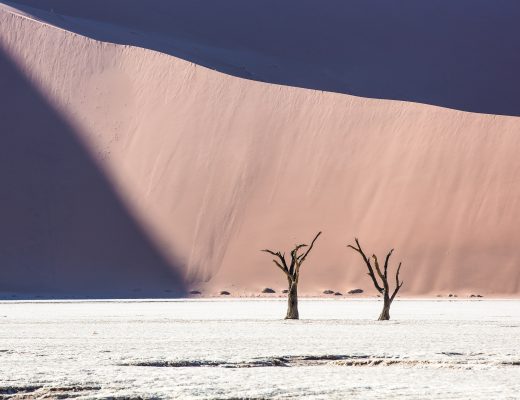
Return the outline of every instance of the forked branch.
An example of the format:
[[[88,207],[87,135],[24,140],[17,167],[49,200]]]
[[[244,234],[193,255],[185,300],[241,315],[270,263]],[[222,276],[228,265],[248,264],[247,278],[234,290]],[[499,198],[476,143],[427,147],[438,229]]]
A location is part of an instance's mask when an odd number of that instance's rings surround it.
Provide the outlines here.
[[[298,306],[298,301],[297,288],[299,280],[300,267],[307,257],[312,249],[317,239],[322,234],[321,230],[313,239],[310,245],[304,244],[296,244],[290,252],[290,256],[291,258],[289,266],[285,258],[285,253],[283,254],[279,251],[276,252],[268,249],[261,250],[275,257],[273,261],[277,267],[283,271],[287,277],[289,285],[288,294],[288,307],[286,319],[299,319]],[[306,248],[306,252],[302,250]]]
[[[279,262],[276,258],[272,260],[275,265],[279,268],[290,278],[291,276],[285,260],[285,254],[281,254],[280,252],[272,252],[274,251],[267,249],[263,249],[265,250],[260,250],[262,251],[270,254],[276,257],[281,261]]]
[[[347,245],[347,247],[349,247],[359,253],[363,259],[367,267],[368,271],[368,275],[370,276],[375,287],[378,292],[383,293],[383,289],[379,284],[376,278],[373,267],[372,266],[370,260],[365,254],[360,245],[359,241],[356,237],[355,240],[356,246],[351,245]]]
[[[383,295],[384,304],[382,313],[379,318],[381,320],[390,320],[390,305],[403,285],[403,282],[399,280],[399,276],[401,267],[401,262],[397,269],[395,278],[396,280],[396,285],[392,294],[390,296],[390,288],[388,280],[388,273],[389,261],[393,253],[394,249],[392,249],[387,253],[382,271],[377,256],[374,254],[372,255],[373,265],[362,249],[357,238],[355,240],[355,245],[349,245],[347,246],[359,253],[364,261],[368,270],[368,274],[371,278],[376,290]]]

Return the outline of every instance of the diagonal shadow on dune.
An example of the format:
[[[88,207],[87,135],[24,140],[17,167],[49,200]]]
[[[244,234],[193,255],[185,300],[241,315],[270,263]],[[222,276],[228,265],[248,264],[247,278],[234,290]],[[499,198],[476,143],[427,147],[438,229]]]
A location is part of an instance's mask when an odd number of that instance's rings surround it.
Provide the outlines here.
[[[0,293],[16,293],[18,297],[97,297],[108,298],[161,297],[184,296],[185,290],[179,264],[173,265],[163,257],[118,197],[110,183],[79,140],[73,128],[29,81],[5,52],[0,48],[0,289]]]
[[[215,1],[201,0],[16,0],[8,3],[50,24],[99,40],[144,47],[179,57],[231,75],[254,80],[374,98],[402,100],[429,104],[472,112],[520,116],[520,80],[516,77],[520,66],[520,3],[515,0],[458,0],[454,1],[380,0],[265,0],[261,1],[225,0]]]

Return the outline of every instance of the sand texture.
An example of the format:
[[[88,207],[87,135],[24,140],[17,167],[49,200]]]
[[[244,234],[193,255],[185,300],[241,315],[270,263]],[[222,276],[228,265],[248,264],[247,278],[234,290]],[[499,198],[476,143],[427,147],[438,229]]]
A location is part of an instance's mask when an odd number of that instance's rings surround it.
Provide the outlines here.
[[[327,288],[343,291],[358,287],[370,289],[369,281],[357,255],[345,247],[356,235],[367,250],[382,254],[393,246],[395,261],[403,260],[403,295],[422,295],[452,292],[491,295],[520,295],[520,118],[474,113],[418,103],[363,97],[245,79],[201,66],[156,47],[121,44],[131,31],[99,16],[99,7],[88,13],[87,2],[77,2],[76,15],[64,17],[54,11],[0,4],[0,180],[2,184],[0,201],[0,292],[85,293],[107,296],[162,296],[197,288],[210,295],[225,289],[236,295],[259,293],[263,287],[283,288],[286,280],[260,248],[287,249],[298,242],[308,242],[319,229],[324,232],[302,269],[301,293],[316,294]],[[238,37],[236,43],[226,42],[227,48],[208,48],[206,54],[237,54],[243,47]],[[188,25],[184,37],[173,31],[170,42],[190,46]],[[145,44],[155,42],[144,27],[134,35],[146,35]],[[166,40],[168,31],[155,40]],[[511,79],[507,74],[492,79]],[[131,16],[133,0],[126,11]]]

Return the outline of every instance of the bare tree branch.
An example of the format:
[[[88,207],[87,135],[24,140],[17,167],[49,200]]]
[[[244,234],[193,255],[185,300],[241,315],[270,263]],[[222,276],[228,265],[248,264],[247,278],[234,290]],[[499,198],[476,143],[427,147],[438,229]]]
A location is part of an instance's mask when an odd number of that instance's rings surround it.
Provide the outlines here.
[[[298,250],[301,248],[309,246],[305,244],[298,244],[300,245],[295,245],[295,247],[291,252],[291,265],[289,269],[289,271],[292,275],[294,272],[295,268],[295,264],[299,261],[299,257],[301,257],[302,256],[298,256]]]
[[[370,276],[375,287],[378,292],[382,293],[384,289],[380,286],[377,280],[372,266],[370,260],[365,254],[360,245],[359,240],[355,237],[355,242],[357,246],[358,247],[355,247],[351,245],[346,246],[351,248],[360,254],[365,262],[366,265],[368,270],[368,275]]]
[[[298,306],[298,300],[297,289],[300,269],[301,265],[312,249],[315,242],[322,232],[320,231],[314,238],[309,246],[305,244],[296,244],[290,253],[291,259],[289,268],[285,257],[285,253],[277,252],[267,249],[261,250],[275,257],[273,261],[277,267],[283,271],[287,277],[289,286],[288,295],[288,306],[286,319],[299,319]],[[299,250],[306,247],[308,247],[307,251],[302,254],[298,254]]]
[[[317,233],[317,234],[312,241],[309,247],[303,256],[298,260],[300,265],[301,264],[302,264],[305,259],[312,249],[316,240],[320,236],[322,232],[321,231]]]
[[[285,269],[286,270],[288,271],[289,269],[287,265],[287,263],[285,257],[285,251],[281,256],[281,258],[280,256],[283,265]]]
[[[385,260],[384,269],[384,275],[386,279],[387,277],[388,263],[391,256],[394,250],[395,249],[391,249],[387,255]]]
[[[299,245],[295,245],[295,247],[293,251],[293,252],[297,252],[300,248],[307,247],[309,246],[306,244],[297,244]]]
[[[372,256],[372,257],[374,260],[374,262],[375,268],[379,276],[382,280],[384,280],[384,276],[381,271],[379,265],[377,257],[374,253]]]
[[[349,245],[347,246],[359,253],[367,266],[368,270],[368,274],[371,278],[375,287],[383,296],[383,309],[379,317],[379,320],[390,320],[390,307],[393,301],[403,284],[404,283],[399,281],[399,275],[402,264],[400,262],[396,272],[396,285],[394,291],[390,297],[390,286],[388,282],[388,271],[389,261],[394,250],[393,248],[387,253],[383,267],[383,271],[382,271],[377,258],[375,254],[372,255],[374,266],[373,268],[372,265],[361,247],[357,238],[355,240],[357,246]],[[381,287],[375,274],[374,269],[382,282],[383,288]]]
[[[274,259],[272,260],[288,277],[290,278],[291,276],[287,270]]]
[[[265,252],[279,258],[281,262],[281,264],[275,259],[272,260],[278,268],[280,268],[290,279],[291,277],[285,261],[285,255],[280,253],[281,252],[275,252],[271,250],[267,249],[265,249],[260,251]]]
[[[274,256],[279,256],[282,255],[278,252],[275,253],[274,251],[268,249],[264,249],[260,251],[265,252],[266,252]]]
[[[396,288],[395,288],[390,300],[393,301],[401,287],[403,286],[404,282],[399,282],[399,275],[402,263],[399,263],[399,265],[396,274]]]
[[[315,242],[322,232],[320,231],[314,238],[311,243],[309,247],[305,253],[296,258],[295,263],[295,271],[294,276],[295,274],[295,279],[298,280],[299,276],[299,272],[300,268],[307,256],[309,254],[313,247]]]
[[[389,293],[389,290],[388,281],[385,275],[383,275],[378,262],[377,256],[375,254],[371,256],[374,260],[375,267],[378,274],[383,284],[384,293]]]

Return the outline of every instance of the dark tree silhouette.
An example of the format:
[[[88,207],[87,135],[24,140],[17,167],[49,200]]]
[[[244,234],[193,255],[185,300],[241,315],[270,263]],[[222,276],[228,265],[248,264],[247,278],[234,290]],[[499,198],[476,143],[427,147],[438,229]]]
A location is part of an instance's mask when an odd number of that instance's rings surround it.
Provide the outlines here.
[[[363,259],[368,269],[368,273],[377,291],[383,295],[384,304],[383,309],[378,319],[379,320],[390,320],[390,307],[393,301],[403,284],[404,283],[399,281],[399,275],[401,266],[401,262],[400,262],[396,272],[396,285],[392,294],[390,296],[390,289],[388,281],[388,266],[389,260],[394,250],[392,248],[388,253],[385,260],[383,271],[381,271],[377,257],[374,253],[372,257],[374,265],[372,265],[371,261],[363,251],[357,238],[355,238],[356,246],[350,245],[347,246],[359,253]],[[379,283],[374,271],[374,268],[382,283],[382,284]]]
[[[310,245],[304,244],[297,244],[290,253],[291,258],[289,265],[285,257],[285,253],[277,252],[267,249],[261,250],[274,256],[273,263],[284,272],[287,278],[289,287],[288,294],[288,307],[285,319],[299,319],[298,304],[298,294],[297,290],[301,266],[312,249],[315,242],[322,232],[319,232],[312,241]]]

